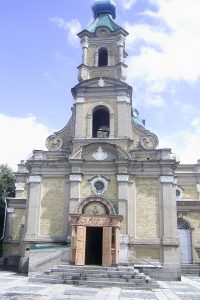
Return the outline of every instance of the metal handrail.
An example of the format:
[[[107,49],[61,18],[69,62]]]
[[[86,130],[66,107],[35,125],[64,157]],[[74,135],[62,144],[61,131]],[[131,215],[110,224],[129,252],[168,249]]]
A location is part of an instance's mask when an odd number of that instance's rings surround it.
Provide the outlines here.
[[[160,267],[142,258],[136,255],[134,256],[137,258],[138,258],[143,261],[146,262],[151,265],[155,267],[156,268],[160,268]]]

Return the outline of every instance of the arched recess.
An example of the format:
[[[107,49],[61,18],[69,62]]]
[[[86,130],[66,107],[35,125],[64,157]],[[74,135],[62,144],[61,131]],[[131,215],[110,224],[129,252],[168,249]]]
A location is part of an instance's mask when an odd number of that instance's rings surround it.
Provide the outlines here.
[[[107,138],[113,138],[114,136],[114,112],[113,108],[109,104],[101,102],[97,105],[93,105],[90,109],[88,113],[87,132],[87,138],[92,138],[90,137],[97,138],[97,134],[98,128],[104,130],[99,130],[99,137]],[[100,132],[101,133],[103,134],[101,136]],[[103,126],[103,128],[99,127]]]
[[[107,66],[108,64],[108,52],[107,48],[102,47],[102,48],[99,49],[98,54],[98,66],[102,67],[103,66]]]
[[[90,196],[83,200],[79,203],[76,209],[76,213],[79,214],[84,214],[86,208],[91,204],[99,204],[103,206],[105,208],[106,214],[111,215],[116,215],[115,209],[114,208],[110,201],[102,197]],[[95,215],[95,212],[94,213]]]
[[[92,120],[92,137],[97,138],[108,138],[110,133],[110,114],[108,109],[104,106],[98,105],[100,106],[95,107],[94,111],[93,109]]]
[[[192,262],[192,242],[191,227],[189,223],[189,222],[182,218],[178,218],[177,223],[177,227],[179,235],[180,245],[180,256],[181,264],[191,264]]]
[[[99,47],[101,48],[97,48],[95,52],[95,66],[98,67],[103,67],[110,66],[110,50],[105,47]]]

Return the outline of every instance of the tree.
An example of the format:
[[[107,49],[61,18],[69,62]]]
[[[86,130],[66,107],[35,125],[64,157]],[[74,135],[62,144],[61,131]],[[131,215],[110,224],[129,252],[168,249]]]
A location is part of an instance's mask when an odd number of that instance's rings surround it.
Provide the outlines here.
[[[15,195],[15,176],[11,169],[6,165],[0,165],[0,200],[3,201],[3,198],[4,196],[9,197],[14,197]]]
[[[5,228],[6,216],[6,205],[5,200],[4,202],[5,197],[14,197],[15,195],[15,176],[11,169],[6,165],[0,165],[0,256],[2,256],[2,241],[4,237]]]

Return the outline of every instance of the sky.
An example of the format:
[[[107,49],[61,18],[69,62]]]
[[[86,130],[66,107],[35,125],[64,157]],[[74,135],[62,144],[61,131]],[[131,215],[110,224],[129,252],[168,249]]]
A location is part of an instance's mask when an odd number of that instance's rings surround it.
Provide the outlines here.
[[[88,26],[93,20],[91,8],[94,0],[0,0],[0,131],[1,135],[0,144],[0,164],[7,164],[15,171],[19,162],[28,158],[34,149],[46,150],[45,145],[46,138],[54,132],[63,128],[69,120],[73,103],[71,88],[77,84],[77,68],[81,63],[81,49],[79,40],[76,34]],[[128,71],[127,83],[133,86],[133,108],[139,110],[141,118],[146,120],[146,128],[157,135],[160,141],[159,148],[172,148],[172,152],[179,158],[181,163],[196,163],[200,156],[200,49],[200,20],[199,16],[200,0],[116,0],[117,10],[117,17],[115,22],[126,29],[129,33],[126,44]]]

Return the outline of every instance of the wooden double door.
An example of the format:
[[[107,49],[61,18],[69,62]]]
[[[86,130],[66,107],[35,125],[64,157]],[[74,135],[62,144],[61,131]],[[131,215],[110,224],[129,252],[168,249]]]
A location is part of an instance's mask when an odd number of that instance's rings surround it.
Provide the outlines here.
[[[100,265],[108,267],[114,264],[118,264],[119,256],[119,228],[110,226],[109,227],[105,227],[77,226],[76,231],[74,255],[74,259],[75,265]]]

